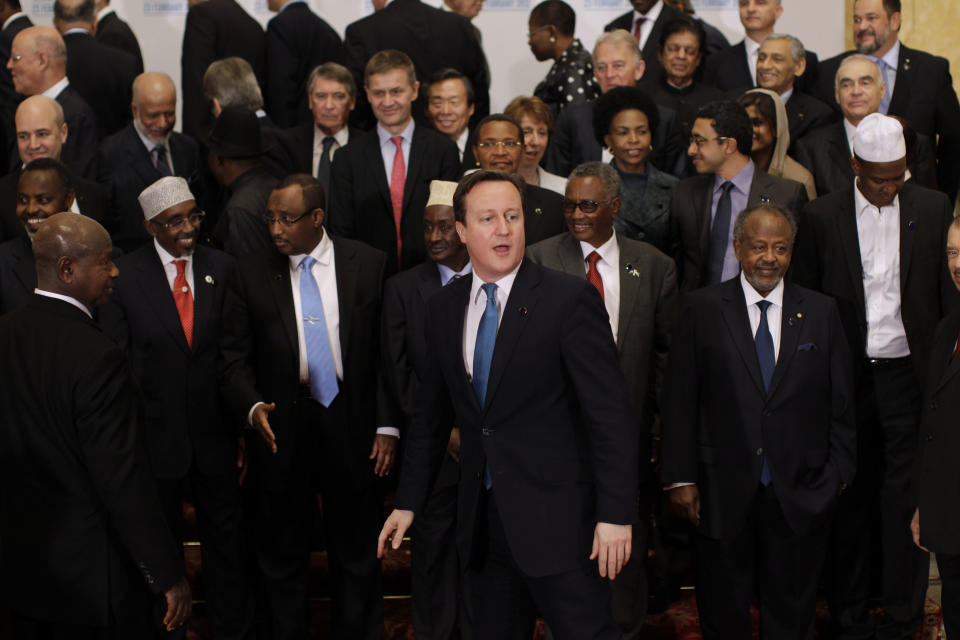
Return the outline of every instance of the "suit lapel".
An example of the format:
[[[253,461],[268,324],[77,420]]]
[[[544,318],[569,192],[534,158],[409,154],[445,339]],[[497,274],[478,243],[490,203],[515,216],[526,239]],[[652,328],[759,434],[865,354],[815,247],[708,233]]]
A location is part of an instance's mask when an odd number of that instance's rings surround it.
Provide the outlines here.
[[[942,343],[935,344],[931,356],[937,366],[939,366],[941,373],[935,391],[938,391],[945,386],[949,380],[960,371],[960,357],[955,358],[951,362],[951,358],[956,339],[960,330],[960,313],[955,313],[950,316],[952,321]]]
[[[393,215],[390,193],[390,176],[387,175],[379,140],[379,135],[375,129],[366,136],[364,142],[368,148],[366,153],[361,157],[368,158],[374,158],[373,165],[370,169],[374,173],[373,180],[376,184],[377,189],[380,194],[387,211],[392,219]],[[412,143],[411,145],[411,156],[412,154]]]
[[[915,228],[917,223],[913,220],[912,213],[916,209],[908,204],[904,207],[904,201],[909,199],[909,194],[905,199],[903,190],[899,193],[900,211],[900,227],[899,231],[900,243],[900,292],[906,291],[906,285],[912,263],[912,258],[916,235]]]
[[[427,144],[425,137],[424,128],[421,126],[415,126],[412,138],[404,187],[404,191],[402,209],[406,211],[418,180],[418,175],[421,169],[423,163],[423,159],[426,154],[422,147]]]
[[[32,258],[32,248],[29,238],[25,235],[19,237],[13,269],[16,277],[23,287],[26,292],[32,293],[36,286],[36,273],[35,262]]]
[[[153,165],[150,155],[133,126],[132,122],[126,129],[128,140],[124,147],[126,149],[128,165],[141,177],[145,184],[151,184],[160,178],[160,174]]]
[[[723,285],[723,296],[722,317],[733,341],[743,360],[749,374],[760,392],[765,393],[756,353],[756,349],[752,334],[744,297],[739,278],[735,278]]]
[[[620,235],[618,233],[617,240],[620,251],[620,263],[617,267],[620,285],[620,294],[617,344],[619,350],[623,348],[623,337],[628,334],[630,324],[634,315],[632,311],[638,299],[641,281],[645,281],[646,275],[642,257],[638,254],[632,254],[625,248]],[[635,271],[640,273],[640,278],[632,275]]]
[[[346,362],[347,352],[352,324],[352,313],[359,274],[359,267],[355,258],[355,251],[339,242],[331,236],[330,237],[333,243],[339,313],[341,356],[342,362]]]
[[[784,375],[789,368],[797,350],[799,339],[803,324],[802,298],[794,287],[785,284],[781,317],[779,356],[773,374],[767,397],[772,397]]]
[[[557,255],[563,272],[586,280],[586,272],[584,266],[584,260],[579,243],[572,234],[566,233],[561,241],[557,244]]]
[[[911,63],[911,50],[906,47],[901,43],[894,92],[892,96],[888,111],[889,114],[899,114],[906,111],[906,106],[911,99],[913,82],[915,78]]]
[[[423,266],[418,268],[420,272],[420,277],[417,284],[417,288],[422,300],[424,304],[431,295],[441,288],[443,284],[440,279],[440,275],[439,270],[433,262],[423,263]]]
[[[213,308],[214,288],[217,284],[212,266],[208,259],[206,252],[198,250],[194,255],[193,266],[194,292],[194,334],[193,339],[194,351],[206,337],[211,328],[216,335],[216,325],[212,321],[214,317]]]
[[[714,182],[713,174],[707,176],[703,176],[699,187],[692,190],[693,205],[692,210],[696,212],[700,219],[699,227],[700,231],[699,237],[700,253],[703,258],[701,268],[704,281],[706,276],[708,266],[709,246],[711,222],[712,194]]]
[[[830,142],[828,150],[828,154],[832,161],[843,174],[852,180],[854,175],[850,162],[849,142],[847,138],[846,130],[842,122],[836,126],[839,128],[839,135],[829,137]]]
[[[844,251],[844,256],[847,262],[848,270],[854,287],[857,293],[857,299],[862,300],[864,296],[862,262],[859,244],[859,236],[856,221],[856,213],[854,205],[854,194],[850,190],[844,208],[835,217],[839,235]],[[862,305],[857,305],[858,313],[864,314]]]
[[[190,352],[166,273],[156,249],[143,252],[137,266],[137,283],[144,297],[155,311],[155,316],[180,349],[187,353]]]
[[[289,259],[285,255],[275,252],[269,258],[269,270],[267,274],[268,282],[278,308],[283,325],[287,335],[289,345],[296,361],[299,361],[299,342],[297,326],[298,319],[296,315],[291,286]]]

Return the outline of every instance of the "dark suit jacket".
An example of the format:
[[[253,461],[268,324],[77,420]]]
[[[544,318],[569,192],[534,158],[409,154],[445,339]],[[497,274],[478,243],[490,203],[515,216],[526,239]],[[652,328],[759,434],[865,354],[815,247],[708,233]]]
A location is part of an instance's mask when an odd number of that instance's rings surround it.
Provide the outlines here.
[[[946,59],[921,51],[908,48],[901,43],[896,79],[889,109],[889,115],[900,116],[909,122],[917,132],[926,135],[937,144],[936,154],[938,163],[937,181],[939,189],[948,195],[951,201],[955,201],[960,181],[960,107],[949,70],[949,63]],[[834,80],[836,73],[843,59],[856,51],[849,51],[822,62],[817,89],[812,93],[839,111],[835,98]]]
[[[335,154],[331,172],[331,189],[325,226],[333,235],[360,240],[388,255],[387,274],[397,272],[397,236],[389,188],[389,178],[385,171],[378,134],[375,130],[362,134]],[[455,142],[418,123],[414,129],[406,174],[400,232],[402,239],[402,266],[407,269],[425,260],[422,220],[424,208],[428,199],[430,181],[435,179],[456,181],[459,175],[460,161]]]
[[[97,180],[97,148],[100,143],[101,137],[98,120],[91,107],[74,87],[68,85],[56,98],[63,110],[65,121],[68,127],[68,138],[61,150],[61,160],[75,175],[91,180]]]
[[[270,194],[280,181],[263,165],[250,170],[241,175],[228,187],[229,197],[223,209],[219,214],[212,235],[214,245],[236,258],[241,258],[247,255],[273,246],[267,226],[262,220]]]
[[[133,55],[97,41],[92,35],[85,33],[68,33],[63,37],[67,51],[67,75],[71,85],[88,103],[96,115],[101,136],[107,136],[123,128],[132,118],[130,104],[132,100],[132,83],[137,74],[137,60]]]
[[[427,364],[412,428],[408,431],[404,465],[396,505],[420,514],[443,453],[451,423],[461,429],[461,475],[458,498],[457,537],[459,556],[466,563],[472,556],[486,465],[489,469],[507,543],[521,572],[536,577],[585,569],[596,521],[631,525],[637,518],[637,433],[615,347],[599,294],[586,282],[526,261],[519,268],[502,316],[491,365],[485,405],[480,406],[463,364],[464,317],[473,278],[463,278],[440,290],[427,302]]]
[[[274,456],[259,437],[247,446],[251,456],[251,471],[258,479],[269,483],[282,482],[282,476],[289,467],[301,435],[297,433],[296,403],[300,394],[298,337],[289,270],[289,258],[273,248],[247,256],[238,263],[238,276],[228,289],[221,330],[222,392],[228,407],[237,420],[246,421],[248,412],[256,402],[276,402],[276,409],[269,418],[279,448]],[[380,306],[386,256],[360,243],[330,236],[334,243],[343,373],[337,400],[344,404],[344,425],[337,432],[342,438],[337,444],[350,478],[354,483],[369,482],[374,478],[372,463],[368,458],[377,426],[386,424],[386,413],[378,414],[378,402],[373,400],[378,390]]]
[[[14,133],[15,129],[14,119],[15,111],[23,97],[15,92],[10,71],[6,69],[6,62],[10,56],[13,39],[20,31],[34,25],[29,17],[24,15],[15,19],[0,32],[0,60],[4,61],[0,67],[0,127],[0,152],[9,151],[16,148]]]
[[[681,291],[690,291],[704,286],[708,264],[708,252],[711,222],[712,192],[715,178],[715,174],[704,174],[681,180],[674,189],[671,204],[671,255],[676,261]],[[804,187],[798,182],[772,176],[756,168],[748,199],[748,206],[769,202],[785,207],[798,214],[801,208],[808,200]],[[732,225],[738,212],[733,212]]]
[[[26,232],[21,221],[16,214],[17,189],[20,173],[19,169],[0,178],[0,243],[15,237],[26,237]],[[109,208],[104,188],[97,183],[74,176],[72,178],[76,203],[82,214],[88,216],[109,229],[110,220],[108,218]]]
[[[660,385],[666,368],[671,336],[679,304],[675,267],[672,260],[649,244],[616,234],[621,257],[618,266],[620,293],[617,344],[620,365],[625,377],[639,439],[639,476],[641,484],[647,479],[649,472],[651,429],[659,412]],[[549,268],[586,279],[585,261],[579,242],[569,232],[528,247],[527,254],[531,260]]]
[[[700,493],[701,533],[715,539],[728,539],[741,535],[760,485],[761,468],[765,456],[785,521],[800,536],[825,520],[842,483],[851,483],[856,469],[856,435],[851,361],[835,303],[826,296],[787,283],[784,291],[779,354],[768,392],[764,390],[740,277],[688,294],[674,335],[663,393],[663,440],[661,481],[666,485],[683,482],[696,483]]]
[[[340,37],[329,24],[315,14],[306,3],[298,2],[286,7],[268,22],[265,38],[266,54],[266,88],[264,96],[267,111],[279,127],[290,127],[311,118],[307,105],[306,81],[313,68],[325,62],[343,63],[343,45]]]
[[[960,329],[960,311],[955,310],[939,323],[933,338],[927,387],[925,392],[915,476],[920,514],[920,543],[936,553],[949,554],[960,554],[960,520],[956,506],[960,497],[960,468],[956,460],[960,444],[959,434],[956,426],[960,397],[960,358],[951,359]]]
[[[123,21],[115,12],[111,12],[101,18],[97,23],[95,37],[99,42],[126,52],[133,56],[136,60],[136,70],[137,74],[143,73],[144,69],[142,54],[137,38],[127,22]]]
[[[249,15],[235,0],[205,0],[190,7],[187,14],[183,37],[181,65],[183,132],[199,140],[204,138],[212,122],[212,116],[203,96],[202,78],[210,63],[227,57],[238,56],[249,62],[261,87],[265,87],[265,35],[260,23]]]
[[[798,142],[806,135],[820,128],[831,124],[837,121],[837,115],[830,107],[810,95],[800,92],[795,89],[785,105],[787,114],[790,137],[790,153],[794,150]]]
[[[0,505],[0,531],[5,551],[0,572],[5,602],[9,610],[36,620],[64,624],[106,626],[130,609],[131,602],[151,598],[148,589],[156,594],[173,586],[183,574],[183,558],[166,524],[144,452],[137,418],[136,395],[124,354],[83,312],[64,301],[33,295],[25,308],[0,317],[0,366],[5,382],[0,392],[6,418],[0,425],[0,483],[23,490],[5,490]]]
[[[99,182],[104,185],[114,210],[110,227],[115,244],[128,253],[148,241],[150,237],[143,226],[143,213],[138,200],[139,193],[162,177],[155,167],[150,153],[140,138],[132,122],[120,131],[104,139],[99,148],[98,160],[99,170]],[[172,131],[169,138],[170,154],[172,158],[174,174],[186,179],[198,201],[202,197],[201,164],[197,143],[186,135]]]
[[[754,72],[749,67],[747,59],[745,41],[742,41],[712,56],[703,63],[703,70],[702,81],[715,86],[722,91],[730,92],[734,100],[733,92],[740,93],[756,87],[753,80]],[[806,69],[804,74],[794,82],[797,91],[807,91],[816,84],[819,73],[819,61],[817,55],[809,49],[806,53]]]
[[[317,168],[313,165],[314,123],[311,121],[286,130],[285,133],[292,157],[292,168],[291,173],[306,173],[314,176]],[[364,133],[360,130],[348,125],[348,143]],[[339,153],[339,149],[334,153],[334,157]]]
[[[0,314],[5,314],[24,307],[37,286],[37,279],[35,262],[30,239],[25,232],[20,236],[15,237],[0,244]]]
[[[659,44],[665,25],[683,16],[682,13],[664,3],[660,13],[642,50],[642,57],[647,66],[641,84],[645,80],[649,83],[656,83],[663,69],[658,58]],[[610,31],[621,28],[633,34],[633,11],[631,10],[615,19],[604,27],[604,31]]]
[[[404,52],[412,59],[419,82],[425,83],[434,72],[445,67],[454,67],[469,78],[475,90],[475,112],[471,122],[475,123],[490,113],[489,89],[490,80],[485,57],[471,22],[462,16],[430,6],[418,0],[393,0],[385,8],[346,26],[344,42],[346,65],[354,74],[358,87],[363,87],[363,72],[366,64],[376,52],[387,49],[396,49]],[[351,121],[365,128],[375,125],[364,91],[360,90]],[[426,126],[426,92],[421,90],[413,109],[414,117]]]
[[[952,218],[953,208],[942,193],[906,183],[899,193],[900,209],[900,269],[901,315],[915,370],[922,387],[929,368],[931,340],[938,322],[954,307],[960,298],[949,277],[945,259],[946,232]],[[812,201],[805,206],[796,243],[791,271],[794,282],[832,296],[836,300],[850,349],[857,363],[866,357],[867,324],[863,283],[863,272],[854,205],[853,186]]]
[[[567,229],[562,209],[563,196],[550,190],[526,183],[524,198],[524,223],[526,244],[530,245],[562,233]]]
[[[546,170],[566,178],[577,165],[591,161],[600,161],[602,157],[602,144],[595,138],[593,126],[594,101],[569,106],[562,111],[553,130],[546,156]],[[653,149],[649,157],[649,161],[666,172],[680,177],[685,169],[687,143],[674,111],[668,108],[658,105],[659,124],[654,132],[652,143]]]

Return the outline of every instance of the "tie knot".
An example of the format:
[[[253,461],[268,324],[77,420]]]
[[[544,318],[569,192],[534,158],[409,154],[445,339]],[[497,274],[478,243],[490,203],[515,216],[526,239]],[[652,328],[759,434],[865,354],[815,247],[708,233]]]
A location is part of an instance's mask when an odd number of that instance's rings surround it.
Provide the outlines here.
[[[725,195],[729,193],[735,185],[730,181],[726,181],[721,184],[721,190]]]
[[[152,151],[158,154],[163,154],[165,153],[165,149],[162,143],[158,143],[153,147]]]
[[[761,314],[765,314],[768,309],[772,304],[769,300],[761,300],[756,303],[761,310]]]
[[[337,140],[332,136],[325,136],[322,141],[322,146],[324,151],[328,151]]]
[[[485,292],[488,302],[492,300],[495,301],[495,293],[497,289],[497,284],[493,283],[485,283],[481,285],[481,289]]]
[[[596,264],[601,258],[600,254],[595,251],[593,251],[585,258],[591,267],[595,267]]]
[[[177,275],[180,276],[185,274],[185,267],[187,261],[184,259],[179,259],[174,261],[177,271]]]
[[[299,266],[302,270],[307,270],[311,269],[313,265],[317,260],[310,255],[306,256],[300,261]]]
[[[395,136],[390,138],[390,140],[394,143],[398,150],[402,150],[402,144],[403,140],[402,136]]]

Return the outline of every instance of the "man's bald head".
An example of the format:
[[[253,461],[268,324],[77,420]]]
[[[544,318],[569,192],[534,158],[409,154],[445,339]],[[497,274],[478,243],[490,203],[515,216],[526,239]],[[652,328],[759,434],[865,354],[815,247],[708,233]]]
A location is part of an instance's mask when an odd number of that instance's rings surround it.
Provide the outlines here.
[[[64,121],[63,109],[56,100],[39,94],[25,99],[18,107],[15,116],[15,123],[18,151],[21,162],[25,165],[38,158],[60,159],[62,147],[67,138],[68,128]]]
[[[23,30],[16,35],[11,46],[11,54],[7,64],[13,78],[15,90],[22,95],[30,96],[42,93],[66,76],[66,49],[63,39],[55,29],[45,26],[34,26]]]
[[[90,217],[64,212],[50,217],[41,224],[33,238],[33,251],[37,268],[38,288],[74,298],[91,310],[107,301],[112,290],[113,282],[119,272],[111,260],[112,248],[110,237],[104,228]]]
[[[155,143],[163,142],[169,135],[176,123],[176,89],[172,80],[167,74],[159,72],[145,72],[136,77],[133,84],[133,99],[131,107],[136,127]]]

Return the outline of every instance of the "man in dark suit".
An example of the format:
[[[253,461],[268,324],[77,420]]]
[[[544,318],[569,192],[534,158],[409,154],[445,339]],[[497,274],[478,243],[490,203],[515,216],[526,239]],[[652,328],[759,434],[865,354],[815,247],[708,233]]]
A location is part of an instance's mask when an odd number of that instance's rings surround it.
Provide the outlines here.
[[[252,529],[260,576],[265,593],[266,638],[304,638],[307,633],[307,595],[311,527],[316,506],[315,487],[320,486],[334,598],[332,624],[338,637],[372,640],[381,638],[383,621],[381,570],[376,554],[376,533],[382,519],[383,495],[379,478],[392,470],[398,433],[378,410],[380,305],[387,256],[361,243],[328,235],[323,228],[322,189],[316,179],[299,173],[286,179],[271,193],[266,218],[275,247],[251,255],[239,262],[239,276],[228,292],[221,333],[221,348],[224,364],[222,393],[234,415],[260,433],[249,445]]]
[[[364,82],[367,97],[377,118],[376,129],[364,134],[337,153],[332,166],[327,228],[335,235],[357,239],[385,252],[389,256],[387,274],[416,265],[425,259],[422,223],[422,212],[427,200],[429,182],[434,179],[455,180],[459,174],[460,162],[455,144],[444,136],[413,120],[412,106],[418,94],[419,86],[411,59],[401,51],[387,50],[375,54],[367,64]]]
[[[697,15],[691,0],[665,0],[667,4],[671,6],[679,12],[692,19],[701,26],[704,32],[703,46],[701,48],[705,59],[713,54],[728,48],[730,44],[726,37],[719,29],[707,22]]]
[[[712,102],[701,109],[694,124],[688,152],[699,175],[682,180],[674,188],[671,204],[670,227],[672,255],[677,264],[680,290],[687,291],[728,280],[739,272],[740,266],[733,249],[733,223],[740,210],[763,203],[771,203],[794,212],[807,202],[806,191],[800,183],[772,176],[757,168],[750,158],[753,134],[750,120],[744,108],[735,102]]]
[[[54,5],[54,25],[63,37],[67,52],[67,76],[73,86],[93,109],[98,121],[101,136],[107,136],[121,129],[131,119],[127,106],[131,102],[133,80],[137,74],[136,59],[128,53],[101,43],[94,38],[95,22],[94,0],[55,0]]]
[[[95,0],[96,8],[96,23],[95,36],[98,41],[106,45],[119,49],[128,53],[136,58],[136,73],[141,74],[144,70],[143,59],[139,43],[129,24],[120,18],[109,4],[110,0]]]
[[[640,490],[632,545],[635,553],[612,584],[613,615],[624,638],[636,638],[644,622],[648,601],[647,576],[645,570],[652,472],[650,468],[651,430],[658,413],[659,382],[663,376],[679,299],[676,281],[676,270],[672,260],[647,243],[632,240],[614,232],[613,221],[620,207],[620,179],[615,169],[606,163],[589,163],[575,168],[567,184],[564,210],[568,232],[529,246],[528,255],[533,262],[588,280],[601,293],[617,347],[620,365],[625,377],[639,441],[638,476]]]
[[[931,340],[938,322],[959,300],[947,274],[943,248],[953,206],[942,193],[904,183],[906,149],[899,121],[874,112],[859,123],[854,139],[855,186],[819,198],[805,207],[793,269],[793,281],[835,297],[850,348],[857,386],[858,470],[856,481],[841,499],[827,563],[827,585],[833,616],[841,638],[905,638],[911,635],[921,619],[928,572],[928,557],[913,546],[908,528],[916,505],[911,475],[917,451],[921,396],[930,361]],[[884,617],[875,622],[867,610],[872,584],[880,584]],[[879,549],[879,563],[874,559],[873,548]],[[870,574],[879,571],[876,581]]]
[[[624,30],[631,34],[637,42],[643,59],[646,63],[645,80],[641,81],[641,86],[646,85],[655,86],[659,80],[662,68],[658,55],[658,51],[663,29],[669,23],[685,15],[662,0],[631,0],[633,11],[622,15],[604,27],[604,31]]]
[[[602,578],[614,578],[631,556],[631,526],[636,520],[638,438],[610,329],[598,291],[585,281],[524,261],[522,179],[497,171],[482,170],[463,178],[454,197],[458,232],[470,255],[473,273],[435,294],[427,304],[427,374],[421,385],[413,424],[408,434],[397,505],[380,533],[379,550],[382,555],[391,534],[394,549],[423,507],[442,455],[451,423],[460,427],[462,445],[457,527],[458,553],[468,572],[477,638],[516,638],[530,636],[538,609],[557,638],[620,638],[610,612],[609,588]]]
[[[456,143],[464,169],[474,168],[475,158],[470,162],[473,155],[470,146],[470,123],[476,111],[475,94],[469,78],[453,68],[439,69],[429,79],[429,83],[424,90],[427,95],[427,116],[434,129],[445,135]]]
[[[92,180],[96,179],[96,148],[100,141],[100,133],[97,118],[90,106],[70,84],[66,74],[66,49],[63,39],[54,28],[43,26],[35,26],[23,30],[14,39],[11,49],[11,56],[6,65],[12,74],[15,90],[24,97],[42,94],[55,99],[61,104],[70,136],[64,144],[62,152],[62,160],[75,175]]]
[[[6,67],[6,62],[10,56],[13,38],[21,31],[33,25],[32,21],[22,10],[20,0],[3,0],[0,4],[0,58],[0,123],[2,127],[0,135],[0,153],[11,146],[14,141],[10,135],[14,117],[14,112],[22,97],[16,94],[10,72]]]
[[[139,194],[146,226],[155,241],[117,260],[119,275],[109,302],[101,308],[97,317],[102,328],[125,352],[144,401],[146,447],[167,524],[182,545],[184,492],[189,490],[196,514],[203,554],[203,582],[212,635],[216,638],[246,639],[253,622],[252,600],[246,588],[246,557],[243,553],[240,527],[242,519],[237,450],[237,428],[225,417],[218,390],[218,342],[225,294],[236,274],[234,260],[223,252],[196,245],[203,216],[184,178],[165,176]]]
[[[13,638],[147,638],[160,631],[154,608],[166,607],[162,622],[167,631],[183,625],[191,611],[191,593],[183,574],[183,561],[165,523],[143,449],[137,422],[136,392],[123,353],[91,320],[95,308],[106,301],[118,272],[111,260],[111,243],[105,230],[89,218],[63,212],[45,221],[35,236],[38,288],[26,307],[0,318],[0,356],[5,383],[0,393],[7,418],[0,427],[0,479],[5,487],[30,488],[5,492],[0,505],[0,531],[5,551],[0,562],[0,577],[6,606],[12,613]]]
[[[735,223],[735,250],[742,272],[720,284],[698,290],[687,297],[674,335],[662,398],[663,442],[661,478],[677,513],[695,525],[698,568],[696,596],[704,640],[752,636],[751,603],[756,595],[760,614],[760,639],[812,638],[819,571],[827,551],[829,528],[837,496],[853,479],[857,466],[852,369],[836,303],[828,297],[783,281],[789,265],[797,226],[793,215],[775,205],[763,204],[742,210]]]
[[[918,132],[937,142],[937,185],[952,201],[956,199],[960,177],[960,107],[946,59],[904,46],[898,39],[901,17],[901,0],[857,0],[854,4],[853,39],[857,48],[824,61],[821,66],[815,95],[838,110],[833,83],[837,71],[843,58],[857,52],[870,56],[881,68],[881,75],[887,87],[887,92],[879,108],[880,113],[902,117]]]
[[[186,135],[173,131],[176,123],[176,90],[171,77],[159,72],[147,72],[137,77],[133,85],[133,99],[130,106],[134,121],[115,134],[106,138],[100,146],[98,157],[99,182],[106,188],[114,210],[111,228],[114,242],[127,253],[148,242],[150,237],[142,222],[142,211],[137,200],[141,191],[162,177],[174,175],[185,178],[195,192],[201,191],[201,166],[197,143]]]
[[[462,16],[435,8],[419,0],[393,0],[386,7],[347,26],[344,40],[346,65],[353,73],[358,87],[364,81],[367,62],[379,51],[390,49],[402,51],[411,58],[418,78],[429,79],[435,71],[447,67],[455,68],[469,78],[476,94],[475,122],[490,113],[489,89],[490,80],[485,57],[471,22]],[[361,126],[372,126],[376,113],[371,116],[367,97],[361,93],[360,102],[354,115]],[[413,111],[416,118],[425,124],[425,96],[420,96]],[[418,219],[422,211],[422,205],[417,211]]]
[[[308,119],[306,81],[311,71],[317,66],[326,62],[343,63],[343,45],[340,37],[329,24],[314,13],[306,2],[301,0],[268,0],[269,9],[278,13],[268,23],[265,37],[266,51],[266,79],[265,94],[267,111],[277,125],[284,128],[291,127]]]
[[[203,139],[208,132],[213,120],[202,90],[204,73],[212,62],[231,56],[241,57],[251,65],[261,87],[265,86],[265,35],[260,23],[248,14],[236,0],[203,0],[191,5],[186,17],[182,46],[181,67],[181,85],[183,96],[183,132],[198,140]]]

